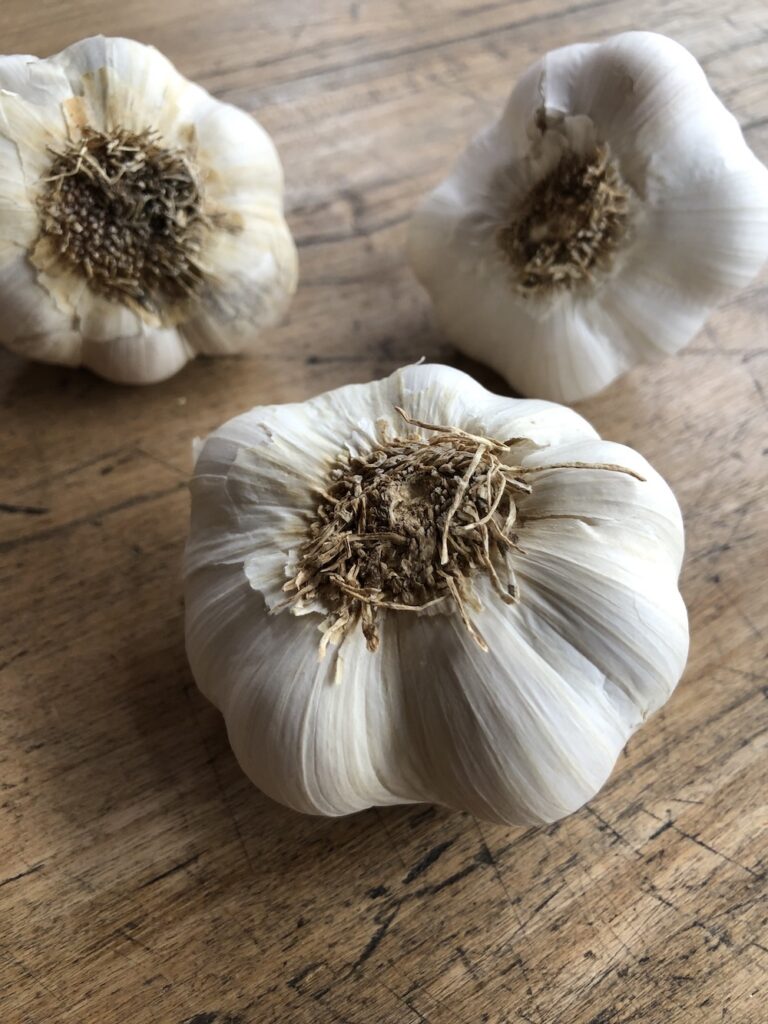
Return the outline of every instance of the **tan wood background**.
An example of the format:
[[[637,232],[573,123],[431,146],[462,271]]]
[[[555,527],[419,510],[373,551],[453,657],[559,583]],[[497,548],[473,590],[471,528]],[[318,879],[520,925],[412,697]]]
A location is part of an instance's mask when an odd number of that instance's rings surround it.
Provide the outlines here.
[[[766,523],[768,274],[718,312],[684,354],[655,368],[638,370],[580,408],[606,436],[639,448],[669,480],[683,504],[689,543],[682,584],[691,616],[692,654],[684,680],[668,706],[629,745],[605,791],[579,814],[547,830],[514,831],[429,807],[373,810],[339,822],[302,817],[276,806],[247,783],[229,751],[221,718],[194,689],[183,650],[179,568],[186,527],[190,440],[252,404],[304,398],[322,389],[377,377],[421,354],[468,368],[492,387],[502,382],[456,356],[430,325],[427,301],[403,264],[405,225],[416,198],[438,180],[459,147],[497,110],[515,76],[545,49],[636,27],[667,31],[695,52],[760,156],[768,159],[768,10],[764,0],[584,0],[332,2],[328,0],[124,0],[1,0],[0,48],[44,55],[98,30],[152,42],[216,94],[257,114],[275,138],[287,169],[287,212],[301,252],[302,284],[288,323],[265,341],[262,356],[246,362],[197,362],[166,384],[143,390],[112,386],[89,375],[0,357],[0,980],[2,1024],[263,1024],[267,1022],[617,1024],[757,1024],[766,1019],[768,947],[765,879],[767,650]]]

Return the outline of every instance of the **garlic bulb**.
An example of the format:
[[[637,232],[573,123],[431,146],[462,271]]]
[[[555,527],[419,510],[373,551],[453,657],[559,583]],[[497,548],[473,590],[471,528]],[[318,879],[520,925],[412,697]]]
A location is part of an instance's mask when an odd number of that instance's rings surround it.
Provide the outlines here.
[[[676,352],[694,336],[717,301],[752,279],[768,254],[768,171],[749,150],[736,121],[713,93],[698,62],[683,47],[662,35],[631,31],[598,44],[571,45],[551,52],[522,75],[499,120],[470,144],[447,179],[420,205],[410,227],[409,258],[415,273],[431,295],[439,322],[461,351],[492,366],[522,393],[570,403],[595,393],[632,366]]]
[[[297,255],[282,211],[283,171],[270,137],[254,119],[184,79],[158,50],[130,40],[96,37],[81,41],[45,61],[22,55],[0,57],[0,341],[19,354],[47,362],[86,366],[107,378],[124,383],[150,383],[171,376],[196,354],[230,354],[252,348],[260,329],[275,324],[285,312],[297,282]]]
[[[301,811],[336,816],[374,805],[428,801],[471,812],[485,819],[522,825],[552,821],[578,808],[603,785],[629,735],[671,693],[684,667],[688,641],[686,614],[677,586],[683,548],[682,516],[667,485],[636,451],[603,440],[575,411],[547,402],[496,397],[459,371],[440,366],[410,366],[379,382],[340,388],[302,403],[254,408],[214,431],[200,448],[192,485],[191,529],[185,559],[186,633],[189,659],[199,687],[224,715],[234,752],[246,773],[269,796]]]

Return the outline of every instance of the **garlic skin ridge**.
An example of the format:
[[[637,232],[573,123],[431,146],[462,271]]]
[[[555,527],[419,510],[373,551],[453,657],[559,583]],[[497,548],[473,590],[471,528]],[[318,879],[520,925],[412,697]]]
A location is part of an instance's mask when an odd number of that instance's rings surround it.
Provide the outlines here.
[[[197,354],[226,355],[256,350],[262,330],[282,320],[297,285],[297,253],[283,214],[283,172],[275,147],[265,130],[246,112],[214,99],[202,88],[186,80],[158,50],[129,39],[98,37],[83,40],[46,59],[18,55],[0,57],[0,336],[0,342],[18,354],[41,361],[88,368],[115,382],[141,384],[168,379]],[[155,230],[188,235],[188,186],[166,182],[171,198],[175,187],[187,206],[171,212],[158,230],[154,211],[146,215],[148,239],[134,261],[139,281],[132,296],[94,287],[93,262],[104,254],[94,239],[102,227],[109,229],[109,210],[96,230],[86,225],[83,257],[78,264],[55,226],[62,209],[50,197],[52,169],[58,156],[89,138],[98,140],[87,173],[108,192],[120,174],[105,173],[99,155],[123,131],[128,147],[144,138],[190,169],[201,226],[170,261],[163,279],[165,288],[189,274],[190,259],[199,270],[191,288],[172,287],[173,295],[143,293],[147,267],[157,255]],[[88,203],[89,182],[78,168],[76,152],[59,180],[78,189],[79,208],[101,218],[103,211]],[[122,260],[131,240],[118,235],[110,255]],[[53,233],[43,231],[46,201],[52,213]],[[142,217],[141,193],[136,190],[138,217]],[[142,173],[132,171],[138,190]]]
[[[597,44],[576,44],[552,51],[525,72],[513,90],[501,117],[470,144],[444,182],[422,201],[411,222],[407,252],[413,271],[430,295],[439,324],[460,350],[494,368],[521,393],[569,403],[591,396],[637,364],[657,360],[687,345],[717,304],[752,279],[768,256],[768,171],[748,148],[737,122],[713,92],[696,58],[673,40],[651,32],[627,32]],[[627,223],[623,239],[598,257],[581,280],[548,292],[520,294],[514,269],[499,243],[499,233],[518,218],[531,191],[553,170],[562,154],[583,154],[603,145],[626,195]],[[570,269],[580,279],[578,253]]]
[[[493,821],[523,826],[553,821],[583,806],[605,783],[624,744],[640,724],[669,698],[685,666],[688,644],[687,617],[677,584],[684,549],[680,510],[668,486],[636,451],[600,439],[592,427],[571,409],[538,400],[495,397],[465,374],[443,366],[410,366],[381,381],[344,387],[301,403],[258,407],[233,419],[208,436],[199,452],[192,487],[191,523],[185,558],[186,645],[196,684],[224,715],[232,747],[246,775],[269,796],[302,812],[339,816],[374,805],[431,801]],[[395,405],[417,419],[492,437],[529,439],[515,453],[526,467],[568,462],[619,464],[645,479],[598,469],[549,469],[536,474],[532,493],[520,499],[519,550],[513,558],[521,596],[515,605],[502,604],[485,576],[473,580],[480,606],[471,619],[489,642],[489,653],[481,652],[456,611],[386,612],[381,616],[379,649],[371,653],[359,628],[319,658],[324,610],[287,603],[285,587],[340,448],[365,452],[403,425]]]

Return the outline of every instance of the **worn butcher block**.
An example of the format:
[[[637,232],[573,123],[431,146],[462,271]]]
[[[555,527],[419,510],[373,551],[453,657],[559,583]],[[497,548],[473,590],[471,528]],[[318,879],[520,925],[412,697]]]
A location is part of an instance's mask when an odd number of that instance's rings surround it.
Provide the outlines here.
[[[678,1024],[758,1024],[766,1020],[768,949],[765,873],[768,571],[768,273],[717,312],[684,353],[657,366],[638,369],[578,409],[605,435],[641,450],[669,481],[681,501],[688,533],[682,585],[693,629],[690,664],[672,701],[629,744],[604,792],[576,815],[547,829],[513,830],[426,806],[373,810],[340,821],[302,817],[272,803],[246,781],[229,750],[221,717],[196,691],[184,655],[179,565],[187,526],[191,439],[252,404],[297,400],[347,382],[372,380],[421,355],[462,367],[499,390],[504,382],[456,354],[431,324],[427,301],[403,262],[406,222],[417,198],[440,179],[455,153],[499,108],[514,78],[546,49],[642,26],[672,35],[695,53],[761,159],[768,159],[768,10],[764,2],[618,0],[493,2],[268,0],[128,0],[119,6],[86,0],[1,0],[0,49],[46,55],[100,30],[152,42],[216,95],[256,114],[275,138],[287,172],[287,215],[299,247],[302,281],[288,320],[250,361],[197,361],[167,383],[144,389],[113,386],[83,372],[29,364],[5,353],[0,358],[0,987],[3,1024],[265,1024],[273,1021],[354,1024]]]

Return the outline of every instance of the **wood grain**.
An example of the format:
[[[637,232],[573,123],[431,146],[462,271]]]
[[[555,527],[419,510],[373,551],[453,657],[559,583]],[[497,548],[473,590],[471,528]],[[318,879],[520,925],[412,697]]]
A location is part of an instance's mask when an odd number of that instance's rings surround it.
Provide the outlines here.
[[[501,390],[501,381],[458,358],[431,327],[426,300],[403,264],[405,222],[418,196],[438,180],[459,148],[497,110],[515,76],[544,49],[640,26],[668,32],[695,52],[762,159],[768,158],[768,12],[763,2],[617,0],[489,2],[266,0],[138,0],[110,6],[98,0],[2,0],[1,47],[44,55],[98,30],[153,42],[215,94],[255,112],[275,138],[287,169],[289,219],[301,250],[302,284],[289,320],[250,362],[197,362],[166,384],[143,390],[114,387],[89,375],[0,357],[0,984],[4,1023],[263,1024],[267,1022],[617,1024],[756,1024],[765,1020],[767,947],[765,895],[767,532],[768,274],[720,311],[678,359],[634,372],[580,409],[604,435],[639,448],[668,479],[681,500],[689,536],[682,588],[691,614],[692,654],[684,680],[668,706],[632,741],[604,792],[579,814],[546,830],[513,831],[427,807],[371,811],[339,822],[300,817],[271,803],[244,780],[228,747],[221,719],[194,688],[183,653],[179,568],[186,527],[190,440],[252,404],[300,399],[345,382],[373,379],[420,355],[461,365]]]

